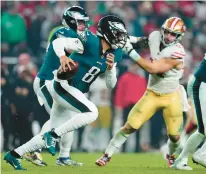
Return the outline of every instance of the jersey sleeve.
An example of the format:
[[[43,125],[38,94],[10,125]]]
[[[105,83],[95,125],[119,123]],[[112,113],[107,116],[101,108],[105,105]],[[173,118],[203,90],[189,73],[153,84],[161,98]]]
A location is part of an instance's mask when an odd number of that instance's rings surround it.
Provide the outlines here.
[[[83,44],[81,42],[78,38],[58,38],[56,39],[52,42],[53,46],[53,48],[57,56],[60,57],[64,55],[65,55],[65,51],[64,50],[70,51],[74,51],[78,53],[81,53],[82,54],[84,50]]]
[[[184,56],[185,58],[185,54],[186,54],[184,49],[182,45],[180,44],[176,44],[174,48],[172,49],[173,51],[172,50],[170,58],[175,59],[179,59],[177,60],[183,61]]]
[[[150,42],[154,42],[154,40],[160,39],[160,32],[158,31],[154,31],[151,33],[150,34],[148,38],[149,43]]]
[[[106,70],[105,75],[105,80],[107,88],[111,89],[114,88],[117,82],[117,78],[116,67],[116,63],[112,66],[114,67],[110,70]]]

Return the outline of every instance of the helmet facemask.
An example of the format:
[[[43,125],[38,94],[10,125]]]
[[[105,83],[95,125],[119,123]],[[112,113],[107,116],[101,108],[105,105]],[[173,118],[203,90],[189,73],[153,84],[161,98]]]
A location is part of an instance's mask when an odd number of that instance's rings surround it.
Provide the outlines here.
[[[113,38],[110,39],[110,43],[113,49],[122,48],[125,46],[127,40],[127,36],[128,36],[126,31],[120,30],[113,28],[112,30],[111,28],[112,35],[113,33]]]

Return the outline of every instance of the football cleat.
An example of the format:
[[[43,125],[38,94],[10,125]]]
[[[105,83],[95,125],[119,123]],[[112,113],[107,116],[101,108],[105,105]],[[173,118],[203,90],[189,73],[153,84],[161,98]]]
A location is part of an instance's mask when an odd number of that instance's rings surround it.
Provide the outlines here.
[[[111,159],[112,158],[107,155],[109,154],[104,154],[101,158],[97,159],[96,163],[95,164],[99,166],[105,166]]]
[[[202,166],[206,168],[206,153],[205,155],[203,151],[202,153],[200,149],[199,149],[193,154],[192,159],[193,162]]]
[[[73,161],[71,158],[67,157],[61,157],[56,160],[56,164],[60,166],[83,166],[84,164],[84,163]]]
[[[49,153],[50,153],[54,156],[56,153],[56,142],[58,142],[58,139],[53,137],[51,134],[51,130],[50,132],[47,132],[43,134],[43,140],[45,141],[46,147],[47,148]]]
[[[8,152],[4,155],[4,160],[8,163],[16,170],[27,170],[21,166],[21,160],[20,159],[15,157],[11,155],[10,151]]]
[[[177,159],[171,167],[177,170],[194,170],[189,166],[187,165],[187,161],[181,159]]]
[[[46,166],[47,166],[47,163],[42,160],[42,155],[38,152],[30,152],[32,153],[27,153],[24,155],[23,156],[24,159],[32,163],[33,164],[37,165],[38,166],[43,166],[41,167]]]
[[[171,155],[168,154],[167,153],[166,158],[168,162],[169,167],[171,167],[175,162],[175,155]]]

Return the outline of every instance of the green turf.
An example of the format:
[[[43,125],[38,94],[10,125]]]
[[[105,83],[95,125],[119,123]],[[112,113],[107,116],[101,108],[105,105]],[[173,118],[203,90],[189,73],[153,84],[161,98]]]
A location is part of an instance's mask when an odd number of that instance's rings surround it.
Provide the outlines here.
[[[105,167],[99,167],[94,164],[96,159],[100,157],[102,154],[74,153],[72,154],[72,158],[81,162],[83,162],[86,164],[82,167],[64,167],[56,166],[55,162],[56,158],[46,153],[43,154],[44,160],[48,163],[48,167],[39,167],[35,166],[30,163],[23,161],[23,167],[27,168],[26,174],[173,174],[189,174],[187,173],[196,174],[205,174],[206,172],[205,168],[193,164],[190,160],[189,164],[193,167],[194,171],[178,171],[167,167],[167,163],[160,154],[151,154],[147,153],[137,154],[131,153],[133,154],[120,154],[114,155],[110,163]],[[16,171],[8,164],[3,160],[3,153],[1,157],[2,162],[1,163],[2,173],[5,174],[25,172],[26,171]]]

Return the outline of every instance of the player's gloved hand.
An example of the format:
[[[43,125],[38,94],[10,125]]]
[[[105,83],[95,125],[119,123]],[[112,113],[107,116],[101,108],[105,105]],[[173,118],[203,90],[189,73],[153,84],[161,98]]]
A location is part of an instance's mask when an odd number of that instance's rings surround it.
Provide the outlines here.
[[[131,39],[127,38],[127,41],[124,47],[123,48],[124,53],[129,55],[129,53],[132,52],[130,51],[134,49],[131,43],[130,44],[130,40]]]
[[[76,66],[75,62],[70,58],[64,55],[65,56],[61,56],[60,58],[61,68],[63,72],[67,72],[66,71],[69,67],[69,70],[71,70],[70,63],[74,65],[75,66]]]
[[[106,64],[107,62],[107,69],[110,70],[113,68],[114,62],[114,55],[110,53],[108,55],[107,53],[106,60],[107,58]]]
[[[123,49],[121,50],[123,50],[125,54],[129,55],[130,57],[131,58],[136,61],[140,59],[140,55],[135,51],[131,43],[130,44],[130,40],[131,39],[127,38],[127,41]]]

